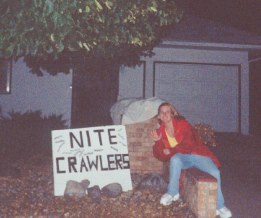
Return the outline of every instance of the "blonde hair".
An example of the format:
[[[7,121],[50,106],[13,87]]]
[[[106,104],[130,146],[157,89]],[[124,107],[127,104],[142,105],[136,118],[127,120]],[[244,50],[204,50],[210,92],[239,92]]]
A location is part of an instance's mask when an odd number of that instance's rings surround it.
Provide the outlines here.
[[[171,110],[171,114],[173,117],[178,116],[179,116],[179,114],[176,109],[171,103],[167,102],[163,102],[163,103],[159,105],[158,110],[158,114],[159,116],[161,107],[166,106],[168,106]]]

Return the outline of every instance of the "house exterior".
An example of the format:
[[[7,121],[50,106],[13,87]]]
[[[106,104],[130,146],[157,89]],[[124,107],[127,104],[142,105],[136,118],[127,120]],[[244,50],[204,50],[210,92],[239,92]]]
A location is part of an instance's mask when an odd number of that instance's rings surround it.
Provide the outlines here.
[[[189,16],[176,26],[171,34],[166,38],[152,51],[156,54],[151,57],[141,58],[142,64],[135,68],[121,67],[119,74],[119,90],[118,99],[131,98],[144,98],[157,97],[172,102],[179,112],[183,115],[192,123],[205,123],[210,125],[218,131],[249,133],[249,66],[252,61],[259,60],[261,48],[261,37],[198,18]],[[0,93],[0,113],[4,115],[11,111],[21,112],[41,110],[44,115],[56,114],[62,115],[69,125],[71,124],[72,100],[72,73],[68,74],[60,73],[54,77],[46,72],[41,78],[30,73],[22,58],[13,63],[9,77],[10,81],[7,94]]]
[[[71,119],[71,112],[72,92],[71,88],[72,82],[72,74],[66,74],[60,73],[54,77],[46,72],[40,77],[31,73],[29,68],[26,65],[22,57],[17,61],[12,63],[12,66],[10,74],[10,83],[9,92],[5,94],[0,94],[0,111],[2,115],[7,116],[8,112],[14,111],[24,113],[28,111],[41,111],[43,116],[46,116],[54,114],[59,115],[63,115],[63,119],[67,121],[67,125],[70,125]]]
[[[223,132],[238,132],[246,134],[249,133],[249,64],[253,61],[259,60],[259,51],[261,48],[261,37],[216,23],[211,21],[204,20],[200,18],[187,16],[173,30],[167,38],[163,39],[162,43],[153,50],[155,56],[142,58],[142,65],[134,68],[122,67],[120,72],[119,93],[119,99],[132,98],[145,98],[156,97],[164,99],[170,102],[175,106],[179,113],[186,117],[187,120],[194,124],[199,123],[204,123],[212,126],[216,131]]]

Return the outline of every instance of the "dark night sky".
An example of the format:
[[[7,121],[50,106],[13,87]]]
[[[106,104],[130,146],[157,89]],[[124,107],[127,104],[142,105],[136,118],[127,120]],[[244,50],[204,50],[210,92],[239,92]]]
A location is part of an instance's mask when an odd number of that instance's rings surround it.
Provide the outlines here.
[[[200,17],[207,18],[232,26],[236,27],[236,28],[248,31],[257,33],[261,35],[261,0],[181,0],[180,3],[185,9],[188,13],[200,16]]]

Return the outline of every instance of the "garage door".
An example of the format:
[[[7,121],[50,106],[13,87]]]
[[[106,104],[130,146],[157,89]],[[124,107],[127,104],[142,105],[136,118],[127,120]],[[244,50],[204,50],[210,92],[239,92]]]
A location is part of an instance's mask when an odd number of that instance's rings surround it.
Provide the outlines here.
[[[239,128],[239,73],[238,66],[232,65],[227,66],[222,65],[190,64],[164,63],[156,63],[155,66],[154,77],[154,92],[155,96],[159,97],[171,102],[184,117],[193,124],[198,123],[205,123],[211,125],[216,131],[225,132],[237,132]]]

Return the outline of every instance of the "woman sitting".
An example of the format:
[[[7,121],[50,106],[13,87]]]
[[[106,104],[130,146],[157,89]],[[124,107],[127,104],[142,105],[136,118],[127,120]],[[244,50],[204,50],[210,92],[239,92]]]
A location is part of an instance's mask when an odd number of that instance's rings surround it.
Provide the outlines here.
[[[182,169],[186,169],[194,167],[213,176],[217,179],[218,186],[217,201],[217,214],[222,218],[227,218],[232,217],[232,213],[224,204],[224,198],[221,189],[220,170],[219,172],[220,163],[217,158],[201,140],[196,129],[191,126],[183,117],[179,116],[174,107],[170,103],[166,102],[160,105],[158,109],[158,117],[160,125],[159,129],[152,130],[150,134],[155,143],[153,147],[153,152],[155,157],[163,161],[170,160],[169,177],[170,175],[167,193],[162,196],[160,202],[163,205],[170,205],[172,201],[175,201],[179,199],[179,180]]]

